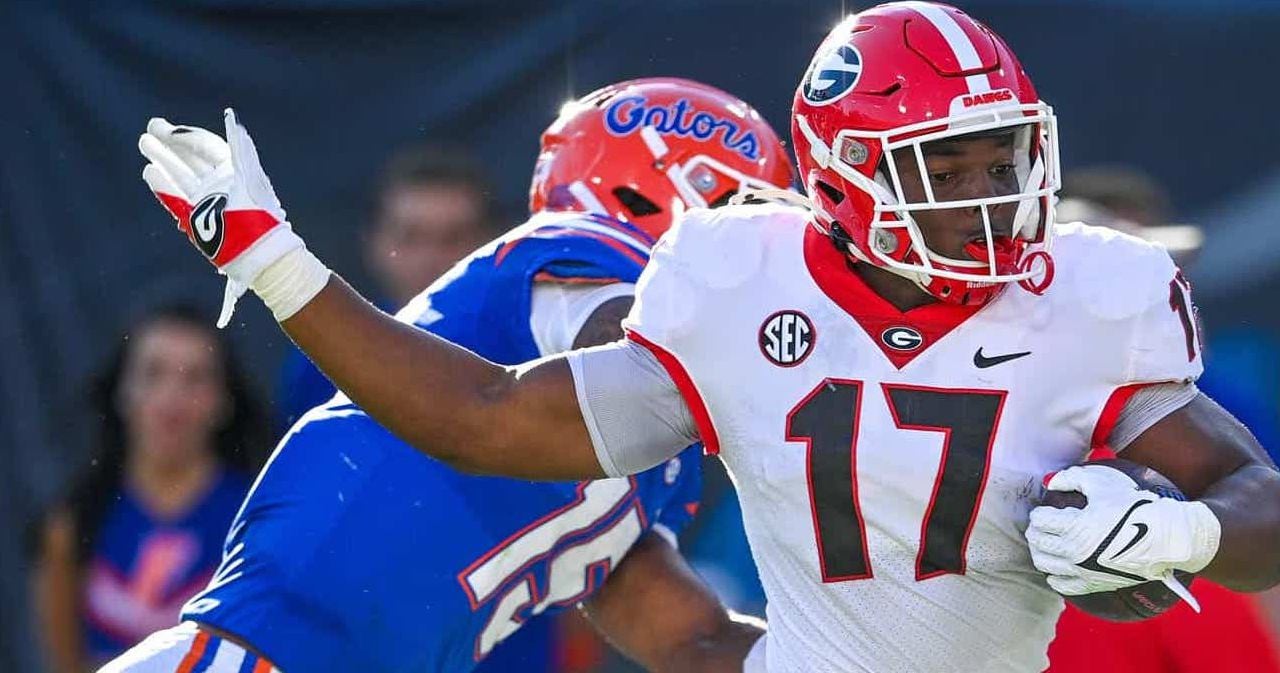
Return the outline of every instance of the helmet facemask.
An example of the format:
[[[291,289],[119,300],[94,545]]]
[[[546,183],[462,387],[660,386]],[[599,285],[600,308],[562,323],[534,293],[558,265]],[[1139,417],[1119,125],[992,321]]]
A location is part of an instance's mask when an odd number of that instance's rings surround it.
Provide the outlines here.
[[[841,130],[829,149],[801,116],[796,121],[819,165],[843,178],[841,188],[860,191],[825,200],[836,203],[850,196],[871,208],[858,208],[859,214],[870,211],[865,227],[851,226],[846,220],[852,208],[840,208],[841,213],[829,213],[818,207],[819,221],[840,222],[847,232],[859,231],[867,237],[845,245],[853,256],[908,278],[941,300],[980,304],[1009,282],[1035,283],[1034,277],[1046,275],[1053,217],[1053,195],[1059,185],[1056,126],[1052,110],[1042,103],[995,106],[880,132]],[[1017,187],[1010,193],[959,200],[939,200],[929,180],[925,157],[929,143],[1013,134],[1014,173]],[[920,212],[978,208],[983,232],[979,243],[966,246],[967,259],[944,255],[929,247],[917,216]],[[920,177],[921,197],[912,200],[904,192],[904,169]],[[992,211],[1014,207],[1009,227],[998,227]],[[1044,251],[1044,264],[1034,264],[1026,249],[1034,244]],[[831,186],[821,183],[810,186],[822,189],[831,198]]]

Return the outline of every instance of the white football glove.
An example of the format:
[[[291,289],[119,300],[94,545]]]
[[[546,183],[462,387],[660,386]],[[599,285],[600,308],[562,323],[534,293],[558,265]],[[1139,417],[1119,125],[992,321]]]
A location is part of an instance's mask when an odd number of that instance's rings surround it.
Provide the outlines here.
[[[152,118],[139,140],[139,150],[150,162],[143,170],[143,179],[191,241],[228,279],[218,326],[226,327],[237,300],[249,287],[256,291],[280,321],[288,318],[323,288],[330,272],[306,250],[303,241],[294,233],[261,165],[253,141],[230,108],[224,114],[226,141],[210,131],[190,126],[176,126],[161,118]]]
[[[1073,466],[1054,475],[1047,484],[1048,490],[1081,492],[1088,500],[1084,509],[1041,506],[1032,510],[1026,535],[1035,567],[1048,576],[1048,584],[1061,595],[1074,595],[1110,591],[1154,580],[1171,581],[1174,569],[1196,573],[1211,562],[1218,549],[1221,523],[1204,503],[1167,498],[1139,488],[1136,482],[1118,470],[1099,465]]]

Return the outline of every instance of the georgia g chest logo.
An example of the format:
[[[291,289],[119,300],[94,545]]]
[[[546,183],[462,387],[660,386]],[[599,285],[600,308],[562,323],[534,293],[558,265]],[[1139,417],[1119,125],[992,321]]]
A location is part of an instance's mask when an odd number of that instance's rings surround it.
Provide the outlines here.
[[[803,88],[803,96],[810,104],[818,106],[834,103],[852,91],[859,78],[864,63],[859,52],[853,45],[840,44],[822,51],[816,55],[805,77]]]
[[[766,318],[761,326],[758,337],[758,341],[761,351],[768,360],[781,367],[792,367],[801,363],[812,351],[816,336],[816,332],[810,319],[801,312],[792,310],[782,310],[774,313]]]
[[[207,257],[212,258],[217,254],[224,240],[225,228],[224,214],[228,201],[228,195],[220,193],[216,193],[205,197],[193,209],[190,216],[190,223],[194,240],[197,246]]]
[[[909,327],[899,326],[884,330],[881,334],[881,340],[884,345],[893,350],[903,352],[908,352],[916,350],[924,344],[924,338],[918,330]]]

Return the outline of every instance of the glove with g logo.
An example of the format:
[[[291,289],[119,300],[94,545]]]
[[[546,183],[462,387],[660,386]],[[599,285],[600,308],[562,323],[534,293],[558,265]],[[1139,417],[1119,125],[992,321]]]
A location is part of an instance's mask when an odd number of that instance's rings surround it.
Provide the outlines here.
[[[226,140],[207,130],[190,126],[176,126],[161,118],[152,118],[139,140],[139,150],[149,162],[143,171],[143,180],[178,223],[179,228],[228,280],[218,326],[226,327],[239,297],[250,287],[257,292],[279,320],[287,319],[323,288],[328,279],[329,271],[306,250],[303,240],[294,233],[262,167],[252,140],[231,109],[224,111]]]

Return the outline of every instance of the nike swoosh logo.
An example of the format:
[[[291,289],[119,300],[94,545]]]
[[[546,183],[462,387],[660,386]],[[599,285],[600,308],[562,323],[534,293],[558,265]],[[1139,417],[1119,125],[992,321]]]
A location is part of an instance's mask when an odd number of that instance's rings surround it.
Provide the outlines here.
[[[1030,351],[1014,353],[989,357],[984,355],[981,346],[974,354],[973,362],[976,368],[988,368],[1032,354]]]
[[[1122,555],[1145,537],[1148,531],[1148,526],[1143,523],[1135,523],[1134,526],[1138,529],[1137,533],[1129,543],[1117,553],[1111,555],[1110,559],[1114,560],[1115,559]]]
[[[1147,581],[1149,578],[1108,567],[1099,563],[1099,559],[1124,527],[1128,519],[1136,509],[1154,502],[1153,500],[1140,500],[1132,505],[1089,557],[1076,565],[1082,568],[1137,581]],[[1146,535],[1147,528],[1145,524],[1135,523],[1135,526],[1140,526],[1139,534],[1121,553],[1126,550],[1140,539]],[[1120,554],[1118,553],[1110,557],[1113,559]]]

